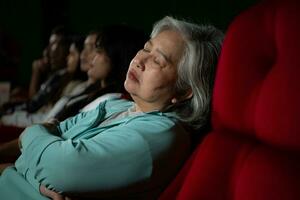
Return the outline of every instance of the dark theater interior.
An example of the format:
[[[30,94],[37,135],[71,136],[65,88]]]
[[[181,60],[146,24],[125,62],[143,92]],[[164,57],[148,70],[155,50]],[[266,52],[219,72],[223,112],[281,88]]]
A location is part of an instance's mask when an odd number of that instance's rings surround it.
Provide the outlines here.
[[[0,200],[171,200],[300,200],[300,58],[300,1],[296,0],[165,0],[140,1],[136,0],[121,1],[107,0],[0,0]]]

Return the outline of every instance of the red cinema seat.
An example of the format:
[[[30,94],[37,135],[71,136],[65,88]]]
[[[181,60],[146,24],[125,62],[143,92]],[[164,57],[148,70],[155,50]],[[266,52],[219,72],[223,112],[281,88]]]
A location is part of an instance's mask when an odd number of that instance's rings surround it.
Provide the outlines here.
[[[300,0],[267,0],[259,3],[240,14],[232,23],[227,30],[218,67],[213,97],[212,130],[204,139],[179,174],[161,196],[159,200],[169,200],[173,199],[184,200],[300,200],[300,194]]]

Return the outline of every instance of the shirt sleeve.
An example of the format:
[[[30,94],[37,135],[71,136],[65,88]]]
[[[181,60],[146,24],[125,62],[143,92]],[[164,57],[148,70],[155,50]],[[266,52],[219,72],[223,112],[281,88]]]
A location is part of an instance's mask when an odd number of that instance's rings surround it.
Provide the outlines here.
[[[93,123],[95,120],[96,119],[100,120],[105,114],[104,105],[100,104],[96,109],[86,112],[81,112],[74,116],[66,119],[58,124],[57,128],[60,134],[60,135],[66,132],[71,128],[77,124],[80,123],[85,122],[83,123],[89,124]]]
[[[79,132],[83,132],[83,127],[89,128],[87,127],[92,127],[100,123],[103,119],[106,113],[105,107],[106,103],[107,102],[103,102],[97,106],[98,107],[93,110],[91,110],[87,112],[81,112],[74,116],[66,119],[58,124],[55,128],[55,131],[51,130],[53,134],[65,138],[69,138],[70,134],[75,135]],[[73,129],[75,128],[76,130]]]
[[[44,145],[47,145],[52,142],[60,139],[61,138],[54,135],[49,132],[49,130],[42,125],[32,125],[34,126],[27,127],[22,133],[20,137],[21,143],[21,149],[22,153],[28,148],[30,148],[30,146],[38,136],[43,135],[47,135],[52,136],[54,137],[49,137],[40,144],[41,148],[44,148]]]
[[[151,175],[152,165],[152,159],[148,144],[142,136],[135,130],[130,128],[130,126],[119,126],[109,129],[103,133],[99,134],[92,138],[72,141],[72,140],[64,140],[61,138],[50,134],[44,130],[40,131],[43,127],[38,126],[33,129],[41,132],[38,134],[25,136],[23,140],[26,146],[23,155],[28,167],[27,171],[28,179],[33,179],[51,189],[58,191],[70,192],[74,191],[79,192],[108,190],[112,188],[117,188],[125,185],[132,184],[145,179]],[[35,183],[33,187],[39,187]]]
[[[96,117],[90,117],[99,113],[99,109],[97,109],[87,112],[80,113],[61,122],[55,127],[50,129],[45,127],[41,124],[32,125],[32,126],[26,128],[23,132],[20,137],[21,143],[21,151],[26,148],[30,144],[41,134],[42,135],[46,135],[51,136],[49,135],[57,136],[56,139],[60,139],[60,136],[71,128],[77,124],[82,121],[85,121],[85,123],[92,123],[89,121],[93,121]],[[51,142],[49,141],[45,141],[45,143]],[[51,137],[52,140],[55,137]]]

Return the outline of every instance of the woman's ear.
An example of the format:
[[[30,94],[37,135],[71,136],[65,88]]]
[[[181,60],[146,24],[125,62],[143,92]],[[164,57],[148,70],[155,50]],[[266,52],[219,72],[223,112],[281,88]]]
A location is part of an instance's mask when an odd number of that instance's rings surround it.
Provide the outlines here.
[[[174,104],[182,102],[191,98],[192,98],[193,94],[192,89],[188,89],[183,95],[178,96],[171,99],[171,103]]]
[[[187,100],[192,98],[193,96],[193,92],[191,88],[189,88],[185,94],[181,99],[183,100]]]

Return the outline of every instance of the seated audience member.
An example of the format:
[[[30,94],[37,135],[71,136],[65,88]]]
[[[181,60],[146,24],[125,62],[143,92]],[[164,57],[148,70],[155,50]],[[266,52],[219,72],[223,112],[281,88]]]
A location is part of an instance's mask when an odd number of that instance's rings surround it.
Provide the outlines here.
[[[89,78],[87,74],[89,69],[92,67],[92,63],[94,59],[96,52],[96,40],[99,33],[98,31],[91,31],[86,37],[84,41],[84,44],[82,52],[81,51],[79,59],[80,67],[81,71],[85,73],[87,77],[87,80],[83,82],[78,85],[71,91],[69,95],[66,95],[59,99],[44,119],[44,121],[46,121],[51,118],[55,117],[56,113],[60,111],[65,105],[68,102],[73,98],[78,97],[87,93],[91,90],[92,90],[91,86],[93,81],[89,80]]]
[[[63,198],[58,193],[76,198],[119,199],[155,199],[177,172],[188,155],[190,150],[190,141],[189,134],[184,130],[185,126],[201,127],[207,123],[210,105],[210,100],[216,65],[221,46],[223,36],[222,32],[211,26],[202,26],[166,17],[155,24],[150,39],[131,61],[124,84],[133,101],[122,99],[107,100],[99,104],[97,108],[87,112],[83,112],[62,122],[36,125],[27,128],[20,137],[20,145],[21,155],[13,167],[9,167],[4,170],[0,178],[0,195],[5,199],[34,199]],[[108,58],[102,57],[104,61]]]
[[[49,39],[48,45],[44,48],[43,52],[42,57],[33,61],[32,66],[31,76],[28,90],[21,86],[13,87],[10,96],[10,103],[16,103],[21,102],[32,98],[36,94],[40,87],[43,82],[49,78],[51,74],[60,69],[65,67],[65,63],[63,59],[59,58],[60,57],[64,58],[67,51],[63,50],[62,52],[62,46],[61,42],[63,42],[67,36],[66,32],[63,26],[56,26],[51,32]],[[56,57],[50,63],[50,49],[52,52],[52,56]]]
[[[46,46],[43,51],[42,56],[42,57],[37,59],[32,62],[32,67],[31,76],[28,93],[28,98],[31,98],[35,95],[39,88],[42,83],[42,81],[47,79],[48,77],[50,72],[49,72],[51,68],[49,60],[49,46]]]
[[[2,123],[6,125],[14,125],[20,127],[25,127],[35,123],[41,123],[49,120],[52,118],[59,120],[63,120],[78,113],[81,108],[102,94],[111,93],[111,92],[118,93],[116,97],[120,97],[119,93],[123,92],[123,85],[126,75],[127,67],[135,54],[143,45],[146,40],[146,38],[142,32],[123,25],[115,25],[103,28],[95,44],[93,55],[95,56],[91,62],[91,66],[87,68],[88,79],[86,83],[79,85],[71,92],[59,99],[52,109],[45,109],[40,112],[32,114],[28,114],[27,112],[16,112],[10,115],[2,117]],[[82,68],[86,67],[84,63]],[[87,39],[91,39],[88,36]]]
[[[61,43],[64,43],[65,39],[67,36],[67,34],[63,26],[58,26],[53,29],[49,38],[49,42],[47,47],[44,49],[42,58],[33,61],[32,66],[32,72],[31,77],[28,94],[29,98],[32,98],[38,91],[40,87],[44,80],[48,79],[50,76],[52,74],[58,70],[65,68],[66,64],[65,59],[67,55],[67,51],[66,50],[65,45],[61,45]]]
[[[60,39],[50,39],[49,50],[49,60],[51,67],[51,69],[56,70],[49,77],[40,87],[39,91],[30,99],[24,102],[14,102],[8,103],[4,105],[0,108],[0,116],[14,112],[16,110],[25,110],[29,112],[35,112],[42,106],[47,102],[57,100],[57,98],[62,91],[61,86],[65,84],[66,78],[65,79],[66,73],[66,57],[68,53],[70,42],[67,37],[60,37]],[[63,68],[60,66],[64,66]],[[52,36],[55,38],[57,37]],[[52,42],[50,41],[55,40]]]
[[[79,37],[74,37],[73,41],[69,49],[69,53],[67,57],[67,67],[62,71],[64,74],[64,85],[61,85],[62,95],[69,95],[75,87],[86,79],[86,73],[82,73],[79,62],[80,54],[83,47],[83,40]],[[22,110],[18,110],[10,114],[5,115],[1,117],[1,125],[12,126],[22,127],[24,128],[35,123],[40,123],[44,121],[44,118],[53,106],[53,101],[45,102],[45,103],[37,112],[31,113]]]
[[[85,71],[82,71],[80,61],[80,55],[83,50],[83,47],[84,37],[78,36],[73,36],[72,42],[69,49],[69,53],[67,57],[66,71],[67,71],[69,78],[69,82],[65,85],[67,86],[63,86],[63,91],[62,95],[68,95],[79,85],[87,80],[87,75]]]
[[[145,34],[141,31],[125,25],[113,25],[104,27],[103,28],[96,40],[95,56],[88,71],[88,87],[83,92],[68,96],[65,100],[67,99],[66,103],[54,112],[49,114],[46,119],[47,120],[54,118],[61,121],[76,114],[86,105],[94,100],[98,97],[108,93],[114,93],[101,98],[102,101],[108,98],[113,98],[120,97],[120,93],[124,93],[124,88],[123,84],[125,80],[128,67],[131,60],[139,49],[141,49],[146,40]]]
[[[46,80],[46,73],[50,68],[49,57],[49,53],[48,46],[44,48],[42,55],[42,57],[33,61],[32,66],[32,72],[28,91],[25,87],[17,85],[12,87],[12,89],[10,93],[9,101],[10,101],[9,105],[12,105],[17,104],[26,100],[29,98],[33,98],[32,97],[36,92],[38,88],[36,90],[36,87],[40,87],[41,83],[42,80]],[[36,74],[41,74],[39,75]]]
[[[99,34],[99,32],[97,31],[90,31],[87,35],[84,41],[84,46],[82,51],[80,55],[80,65],[81,69],[83,72],[87,72],[92,66],[91,63],[93,62],[90,62],[94,59],[95,55],[96,40]]]

